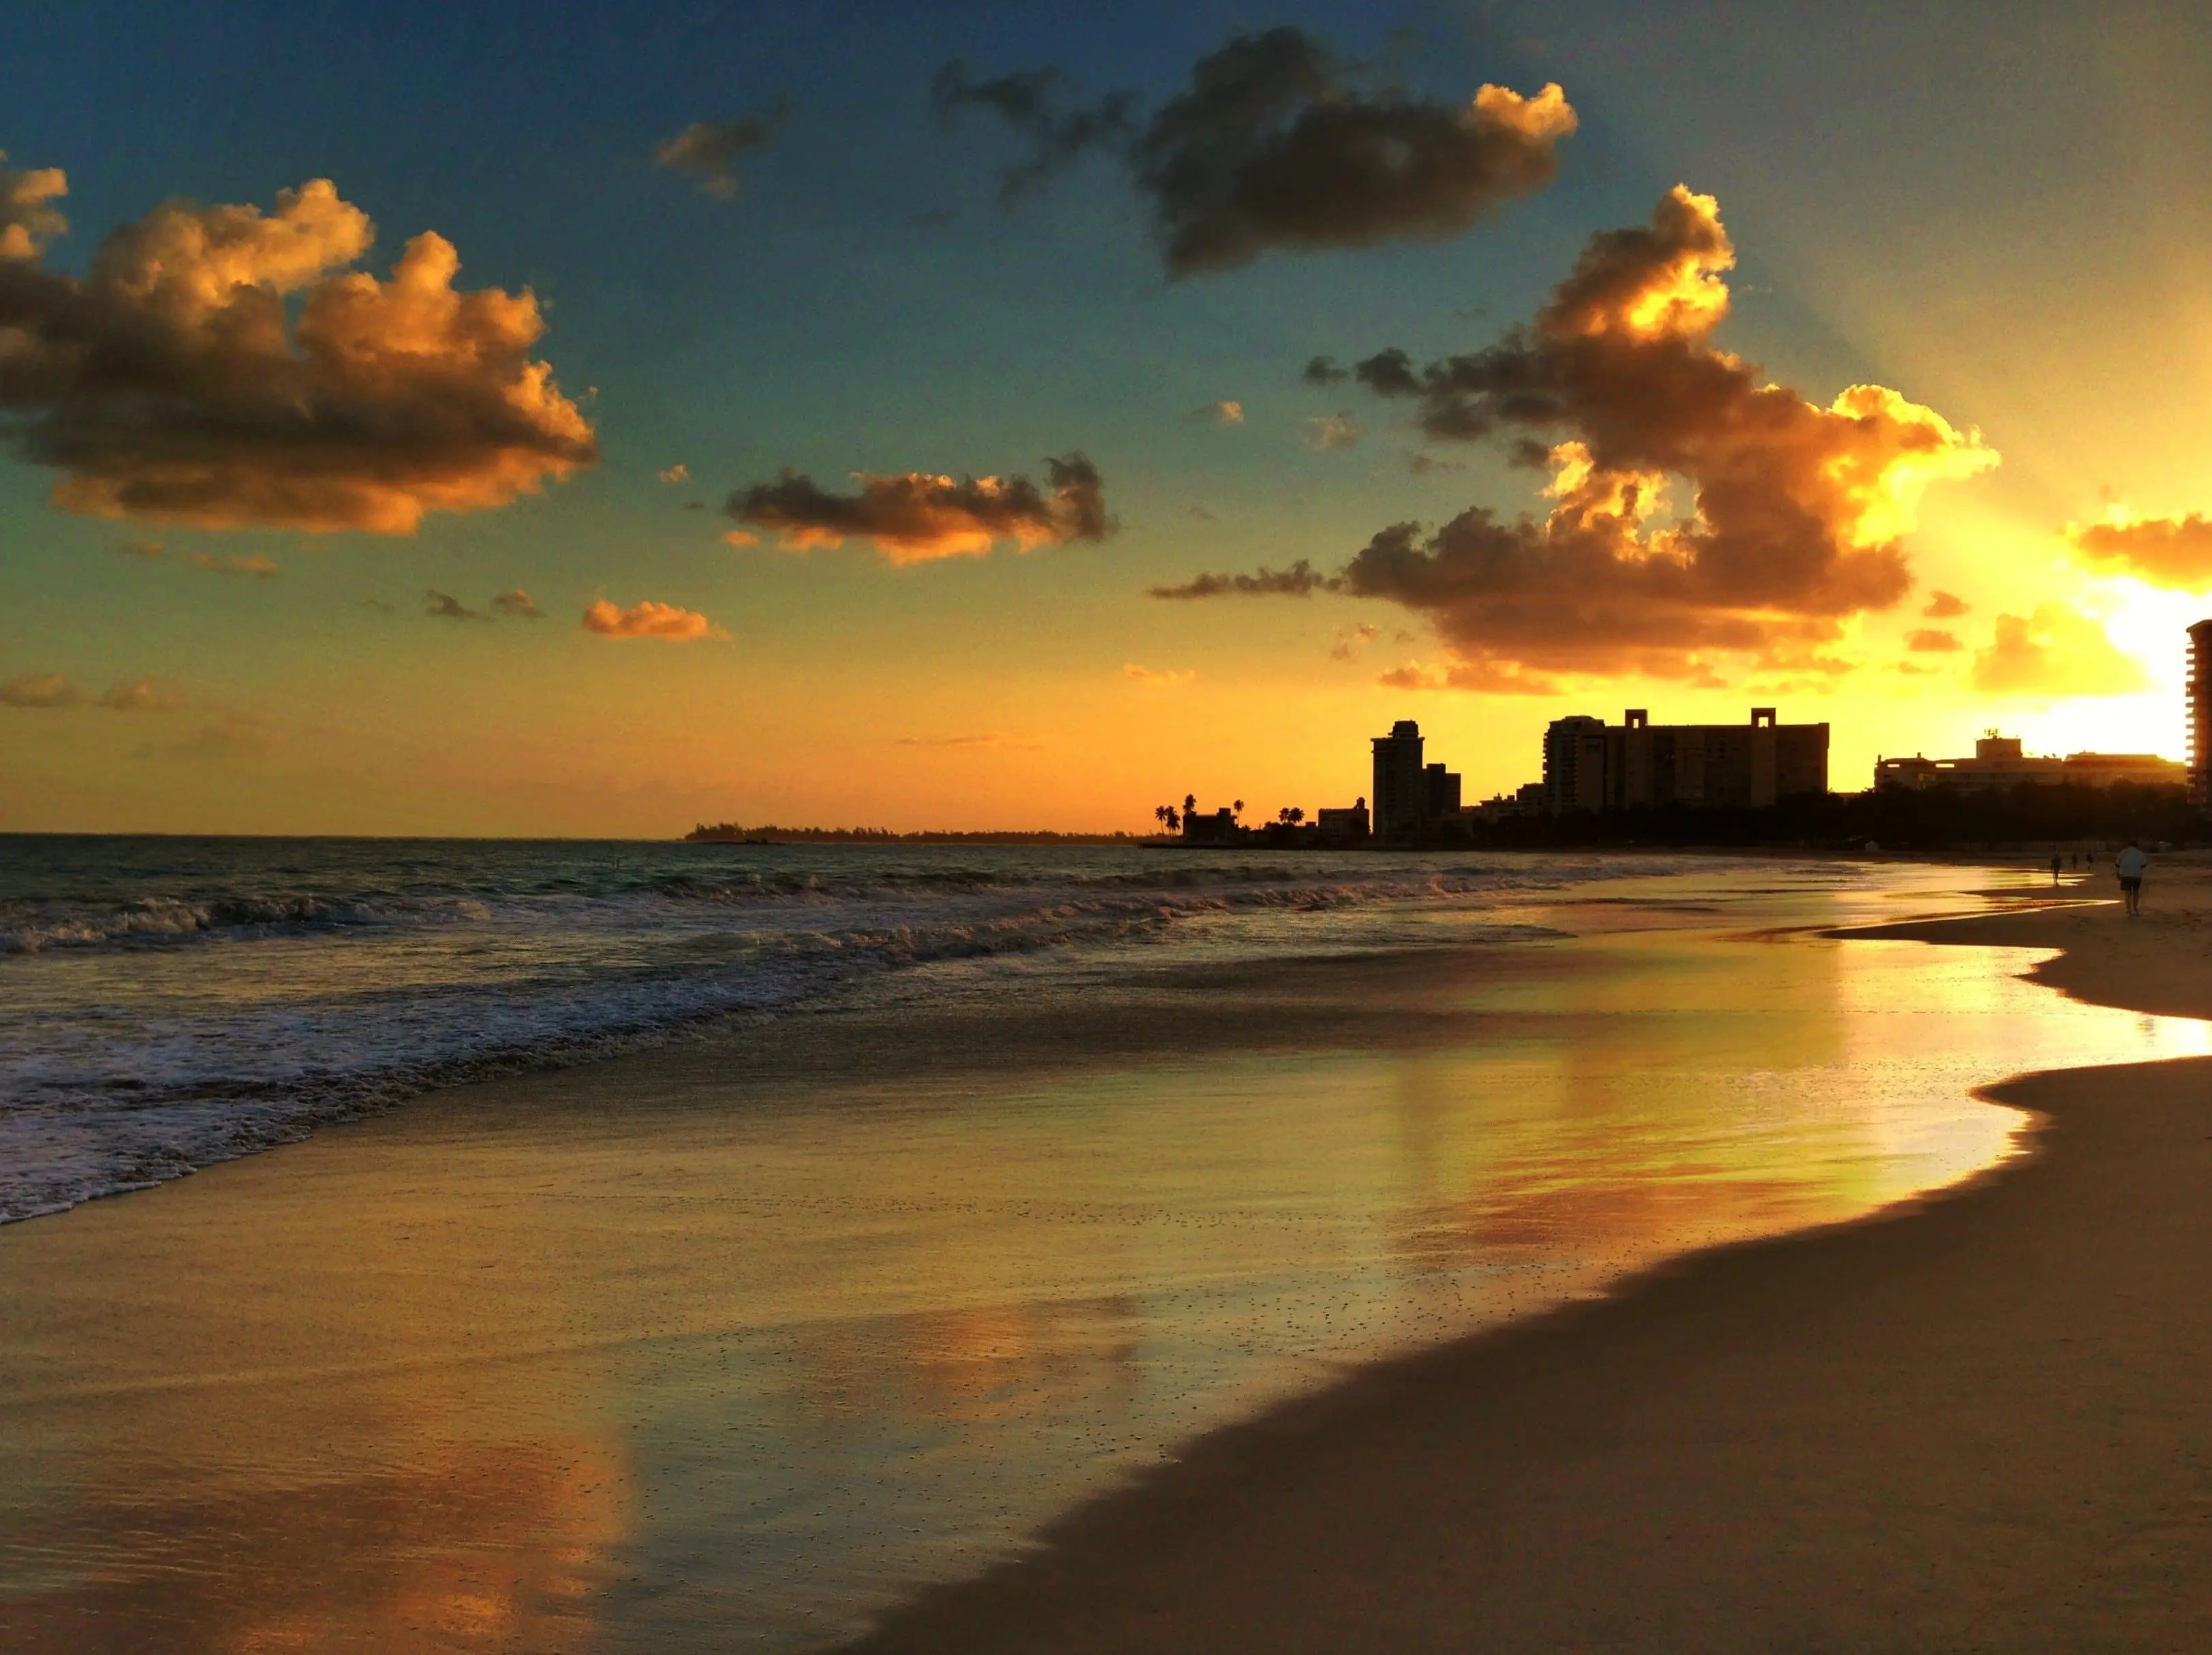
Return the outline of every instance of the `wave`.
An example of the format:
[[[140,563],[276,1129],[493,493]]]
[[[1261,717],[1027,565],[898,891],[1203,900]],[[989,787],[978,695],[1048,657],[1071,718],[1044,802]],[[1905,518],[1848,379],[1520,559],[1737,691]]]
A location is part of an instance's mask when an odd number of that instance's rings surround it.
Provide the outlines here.
[[[793,1009],[884,974],[963,961],[1031,959],[1048,979],[1060,959],[1089,972],[1160,945],[1250,952],[1346,951],[1436,940],[1395,917],[1459,909],[1455,941],[1506,945],[1553,935],[1498,906],[1592,879],[1679,868],[1668,861],[1210,858],[1190,861],[1023,852],[891,859],[867,851],[700,866],[702,858],[600,857],[494,849],[421,867],[391,857],[371,869],[337,865],[286,888],[276,852],[206,870],[197,888],[112,898],[82,881],[70,898],[0,892],[0,1223],[158,1182],[369,1112],[439,1086],[591,1060]]]

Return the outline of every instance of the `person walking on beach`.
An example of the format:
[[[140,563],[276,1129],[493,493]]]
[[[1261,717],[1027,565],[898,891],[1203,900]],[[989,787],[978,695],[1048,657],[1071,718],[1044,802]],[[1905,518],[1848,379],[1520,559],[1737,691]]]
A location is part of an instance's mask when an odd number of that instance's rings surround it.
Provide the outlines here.
[[[2054,852],[2051,858],[2050,867],[2054,889],[2059,886],[2062,866],[2062,858],[2059,853]]]
[[[2148,857],[2133,840],[2115,858],[2115,868],[2123,895],[2126,913],[2132,917],[2139,912],[2141,889],[2148,863]]]

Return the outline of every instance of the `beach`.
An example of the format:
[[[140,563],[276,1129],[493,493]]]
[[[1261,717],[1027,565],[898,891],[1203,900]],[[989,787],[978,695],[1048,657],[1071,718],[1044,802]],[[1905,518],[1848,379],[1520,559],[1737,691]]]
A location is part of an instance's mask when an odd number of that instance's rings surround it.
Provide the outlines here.
[[[2189,1133],[2201,1060],[2037,1077],[1981,1104],[1968,1091],[2022,1066],[2207,1050],[2186,995],[2205,896],[2166,876],[2127,932],[2110,906],[2054,907],[2017,871],[1678,860],[1631,868],[1438,870],[1372,902],[1195,909],[1146,942],[911,964],[779,1016],[595,1063],[477,1081],[155,1189],[0,1228],[0,1646],[12,1650],[1098,1648],[2014,1647],[2161,1647],[2188,1604],[2188,1482],[2201,1350],[2178,1314],[2212,1264],[2192,1225],[2212,1142]],[[2136,967],[2170,998],[2129,1017],[2015,979]],[[1899,932],[1879,923],[1897,912],[1971,917]]]
[[[1851,1226],[1711,1253],[1640,1280],[1618,1294],[1401,1364],[1212,1439],[1139,1488],[1079,1513],[1023,1564],[917,1603],[859,1647],[868,1650],[2187,1650],[2212,1636],[2212,1064],[2202,1060],[2037,1075],[1995,1093],[2039,1117],[2033,1157],[1972,1185]],[[2034,977],[2083,1001],[2187,1017],[2212,1015],[2212,880],[2170,867],[2154,876],[2144,915],[2130,923],[2108,905],[1872,931],[1942,944],[2064,949]]]

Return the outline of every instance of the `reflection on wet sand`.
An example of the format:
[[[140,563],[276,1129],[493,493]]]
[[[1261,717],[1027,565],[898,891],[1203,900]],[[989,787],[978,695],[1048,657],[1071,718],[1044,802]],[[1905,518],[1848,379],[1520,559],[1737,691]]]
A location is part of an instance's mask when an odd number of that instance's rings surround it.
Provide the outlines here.
[[[1060,1001],[998,987],[992,963],[945,967],[939,999],[794,1021],[763,1037],[485,1087],[137,1197],[0,1233],[0,1646],[46,1650],[809,1649],[833,1644],[916,1581],[972,1570],[1064,1507],[1250,1407],[1370,1359],[1583,1293],[1683,1248],[1849,1217],[2000,1158],[2019,1118],[1968,1100],[1969,1088],[2021,1068],[2202,1051],[2202,1028],[2078,1007],[2013,980],[2019,960],[1778,931],[1896,906],[1830,874],[1772,893],[1639,881],[1640,900],[1524,909],[1530,943],[1455,951],[1444,912],[1431,949],[1247,969],[1180,965]]]
[[[526,1441],[452,1445],[422,1466],[337,1482],[239,1488],[223,1499],[191,1499],[179,1488],[155,1488],[131,1503],[66,1502],[40,1513],[32,1534],[8,1533],[0,1549],[11,1582],[0,1639],[9,1649],[222,1655],[301,1651],[584,1651],[596,1642],[592,1595],[605,1586],[607,1549],[622,1533],[618,1474],[602,1444]]]

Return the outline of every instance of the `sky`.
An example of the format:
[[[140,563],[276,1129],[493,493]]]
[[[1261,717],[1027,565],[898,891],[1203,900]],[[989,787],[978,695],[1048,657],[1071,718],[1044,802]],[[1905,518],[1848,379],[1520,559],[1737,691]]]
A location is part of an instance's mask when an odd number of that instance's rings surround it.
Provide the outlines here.
[[[1477,798],[1536,778],[1549,719],[1645,706],[1656,722],[1827,721],[1835,788],[1863,787],[1880,754],[1957,755],[1993,727],[2040,751],[2184,752],[2185,626],[2211,611],[2212,39],[2190,5],[1488,4],[903,4],[70,6],[11,18],[0,106],[0,830],[669,835],[700,821],[1142,832],[1165,800],[1316,809],[1369,791],[1369,738],[1411,717]]]

